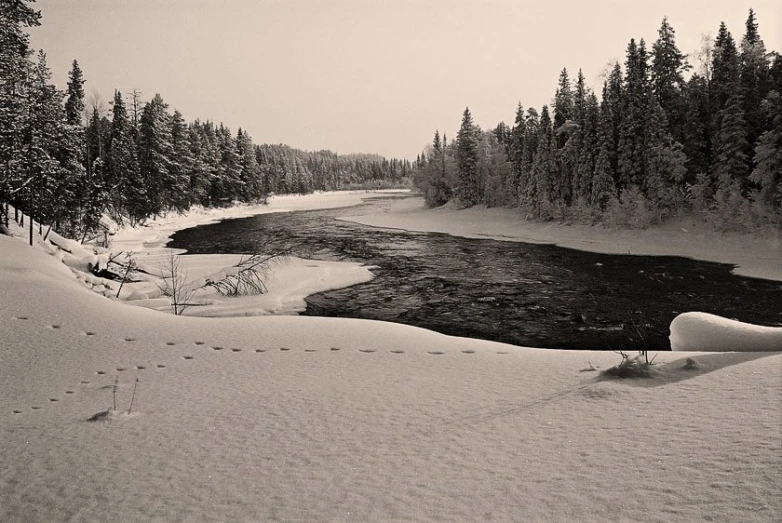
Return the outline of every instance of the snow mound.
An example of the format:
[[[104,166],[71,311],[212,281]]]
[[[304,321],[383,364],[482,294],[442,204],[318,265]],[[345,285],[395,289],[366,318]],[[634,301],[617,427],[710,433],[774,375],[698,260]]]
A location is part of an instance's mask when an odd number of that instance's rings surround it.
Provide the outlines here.
[[[670,328],[670,339],[672,351],[709,352],[754,352],[777,351],[782,350],[782,328],[761,326],[742,322],[702,312],[689,312],[678,315],[672,322]]]

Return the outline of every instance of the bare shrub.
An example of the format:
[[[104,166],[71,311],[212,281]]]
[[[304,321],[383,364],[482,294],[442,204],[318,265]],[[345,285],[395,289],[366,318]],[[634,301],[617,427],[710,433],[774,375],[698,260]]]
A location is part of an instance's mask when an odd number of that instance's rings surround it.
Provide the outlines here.
[[[294,248],[279,231],[265,234],[256,242],[252,253],[242,257],[227,275],[219,280],[207,280],[205,286],[214,287],[221,295],[233,297],[263,294],[268,292],[265,282],[274,263],[282,261],[294,254]]]
[[[653,377],[654,371],[652,367],[653,363],[642,359],[646,351],[643,351],[636,356],[631,358],[625,351],[614,351],[622,356],[622,361],[617,365],[600,372],[600,377],[621,378],[648,378]]]
[[[174,251],[169,249],[163,263],[161,279],[157,284],[161,294],[170,298],[172,312],[176,315],[180,315],[193,304],[192,299],[195,290],[192,284],[188,282],[186,273],[181,267],[181,261]]]

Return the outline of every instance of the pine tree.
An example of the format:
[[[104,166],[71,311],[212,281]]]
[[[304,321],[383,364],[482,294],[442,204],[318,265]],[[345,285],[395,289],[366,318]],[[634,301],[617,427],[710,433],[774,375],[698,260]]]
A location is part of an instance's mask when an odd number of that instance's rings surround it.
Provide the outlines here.
[[[734,93],[728,100],[726,106],[719,114],[719,119],[721,123],[717,137],[714,175],[719,188],[725,191],[736,191],[745,189],[749,170],[749,145],[746,139],[746,124],[743,114],[743,101],[740,93]]]
[[[617,168],[620,190],[631,185],[640,187],[645,170],[644,160],[645,138],[645,123],[649,97],[648,92],[647,69],[645,45],[642,39],[638,45],[631,39],[627,51],[625,85],[619,133],[618,156],[618,163]]]
[[[548,106],[543,106],[538,127],[538,136],[536,152],[532,168],[532,184],[534,188],[532,192],[532,203],[535,208],[535,215],[539,218],[551,218],[553,214],[552,205],[554,200],[553,193],[553,181],[556,177],[556,144]]]
[[[709,88],[707,80],[696,72],[686,84],[684,91],[684,111],[678,116],[682,121],[682,144],[688,160],[688,183],[695,183],[698,174],[710,173],[712,169],[713,158],[714,128],[714,117],[711,111],[711,103],[709,95]]]
[[[712,111],[718,112],[725,108],[728,99],[737,89],[739,77],[739,58],[734,39],[723,21],[720,25],[718,35],[715,40],[712,62],[712,75],[710,85],[710,90],[712,94]]]
[[[240,128],[237,133],[236,144],[237,154],[239,158],[240,169],[240,178],[242,183],[243,191],[241,195],[241,199],[246,202],[255,202],[264,201],[266,196],[264,191],[254,146],[251,138],[248,133]]]
[[[160,95],[156,94],[151,101],[144,105],[141,115],[139,129],[138,154],[141,177],[148,190],[148,207],[144,209],[137,209],[136,213],[141,212],[146,216],[156,215],[169,210],[173,194],[176,190],[176,180],[173,170],[173,150],[171,132],[171,117],[167,111],[168,107]]]
[[[760,199],[779,213],[782,209],[782,94],[772,90],[763,102],[763,109],[770,123],[770,128],[761,135],[755,148],[755,157],[756,165],[749,178],[760,187]]]
[[[642,189],[644,194],[651,203],[659,209],[673,210],[679,202],[677,188],[683,186],[683,181],[686,170],[684,166],[686,158],[679,143],[674,141],[668,128],[667,116],[655,96],[650,96],[649,109],[646,127],[646,136],[645,161],[646,171],[643,181]]]
[[[464,112],[461,126],[457,136],[457,154],[458,184],[456,188],[456,195],[463,204],[469,206],[474,205],[479,202],[482,198],[478,176],[477,164],[478,160],[478,141],[476,128],[468,107]]]
[[[683,112],[683,102],[682,89],[685,83],[683,73],[690,68],[686,60],[686,56],[679,51],[675,41],[675,31],[664,17],[658,33],[658,39],[653,45],[651,54],[652,62],[650,69],[650,76],[651,86],[659,104],[665,112],[674,138],[678,140],[682,140],[683,132],[681,124],[681,119],[677,117]]]
[[[517,107],[514,124],[510,132],[509,145],[508,149],[512,172],[511,183],[511,197],[514,201],[519,202],[523,186],[526,184],[525,160],[526,136],[526,121],[523,107],[520,102]]]
[[[746,26],[746,30],[741,43],[739,74],[742,94],[744,101],[744,111],[747,124],[747,140],[752,148],[763,130],[765,120],[761,104],[770,90],[769,81],[769,63],[764,42],[760,37],[754,11],[750,8]]]
[[[67,88],[68,96],[65,105],[66,116],[67,122],[71,125],[80,125],[82,120],[82,115],[84,111],[84,92],[83,85],[85,82],[82,72],[77,61],[75,59],[72,64],[72,68],[69,74],[68,90]]]
[[[133,221],[145,217],[143,209],[147,196],[148,189],[141,178],[138,162],[138,153],[127,111],[121,93],[115,89],[112,110],[112,119],[110,135],[110,148],[104,183],[113,216],[118,216],[127,213]],[[134,211],[139,209],[139,215]]]
[[[560,74],[558,85],[555,95],[553,129],[557,137],[557,147],[563,147],[568,138],[559,134],[559,129],[569,120],[573,119],[574,107],[574,98],[568,75],[567,69],[564,67]]]
[[[190,192],[190,184],[191,174],[195,161],[190,148],[190,138],[187,124],[179,111],[175,110],[170,120],[171,128],[171,157],[170,174],[172,182],[172,190],[170,194],[170,206],[180,212],[189,209],[191,201]]]

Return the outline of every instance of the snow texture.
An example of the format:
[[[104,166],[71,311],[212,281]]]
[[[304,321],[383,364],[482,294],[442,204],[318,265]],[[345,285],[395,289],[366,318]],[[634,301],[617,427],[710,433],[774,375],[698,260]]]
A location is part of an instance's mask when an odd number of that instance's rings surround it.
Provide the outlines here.
[[[88,289],[80,272],[61,262],[62,251],[40,242],[32,249],[19,239],[0,236],[0,522],[96,521],[777,521],[782,509],[779,487],[782,483],[782,355],[778,353],[659,353],[653,378],[642,380],[602,380],[584,367],[606,368],[619,362],[613,352],[540,350],[447,336],[408,326],[364,320],[286,316],[207,318],[176,316],[110,299]],[[132,414],[126,414],[138,379]]]

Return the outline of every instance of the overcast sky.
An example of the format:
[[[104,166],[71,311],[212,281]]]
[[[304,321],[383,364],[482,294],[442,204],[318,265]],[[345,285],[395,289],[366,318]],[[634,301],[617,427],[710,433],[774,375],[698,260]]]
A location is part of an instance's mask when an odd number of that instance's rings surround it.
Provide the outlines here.
[[[32,30],[32,46],[45,49],[55,84],[64,89],[72,60],[77,58],[85,76],[87,94],[96,91],[109,101],[116,87],[124,92],[138,88],[146,101],[158,92],[189,121],[198,117],[246,129],[257,143],[284,143],[301,149],[330,149],[340,153],[375,152],[388,156],[412,158],[431,140],[436,128],[454,138],[465,106],[469,106],[476,123],[488,129],[501,121],[512,124],[517,103],[538,108],[552,100],[560,70],[565,66],[574,80],[579,67],[599,94],[607,62],[623,59],[629,38],[646,39],[650,48],[664,15],[669,17],[681,52],[695,54],[703,34],[715,35],[722,19],[739,43],[750,6],[757,12],[760,34],[769,50],[782,51],[782,1],[778,0],[590,0],[586,1],[456,0],[40,0],[33,5],[43,13],[42,27]]]

